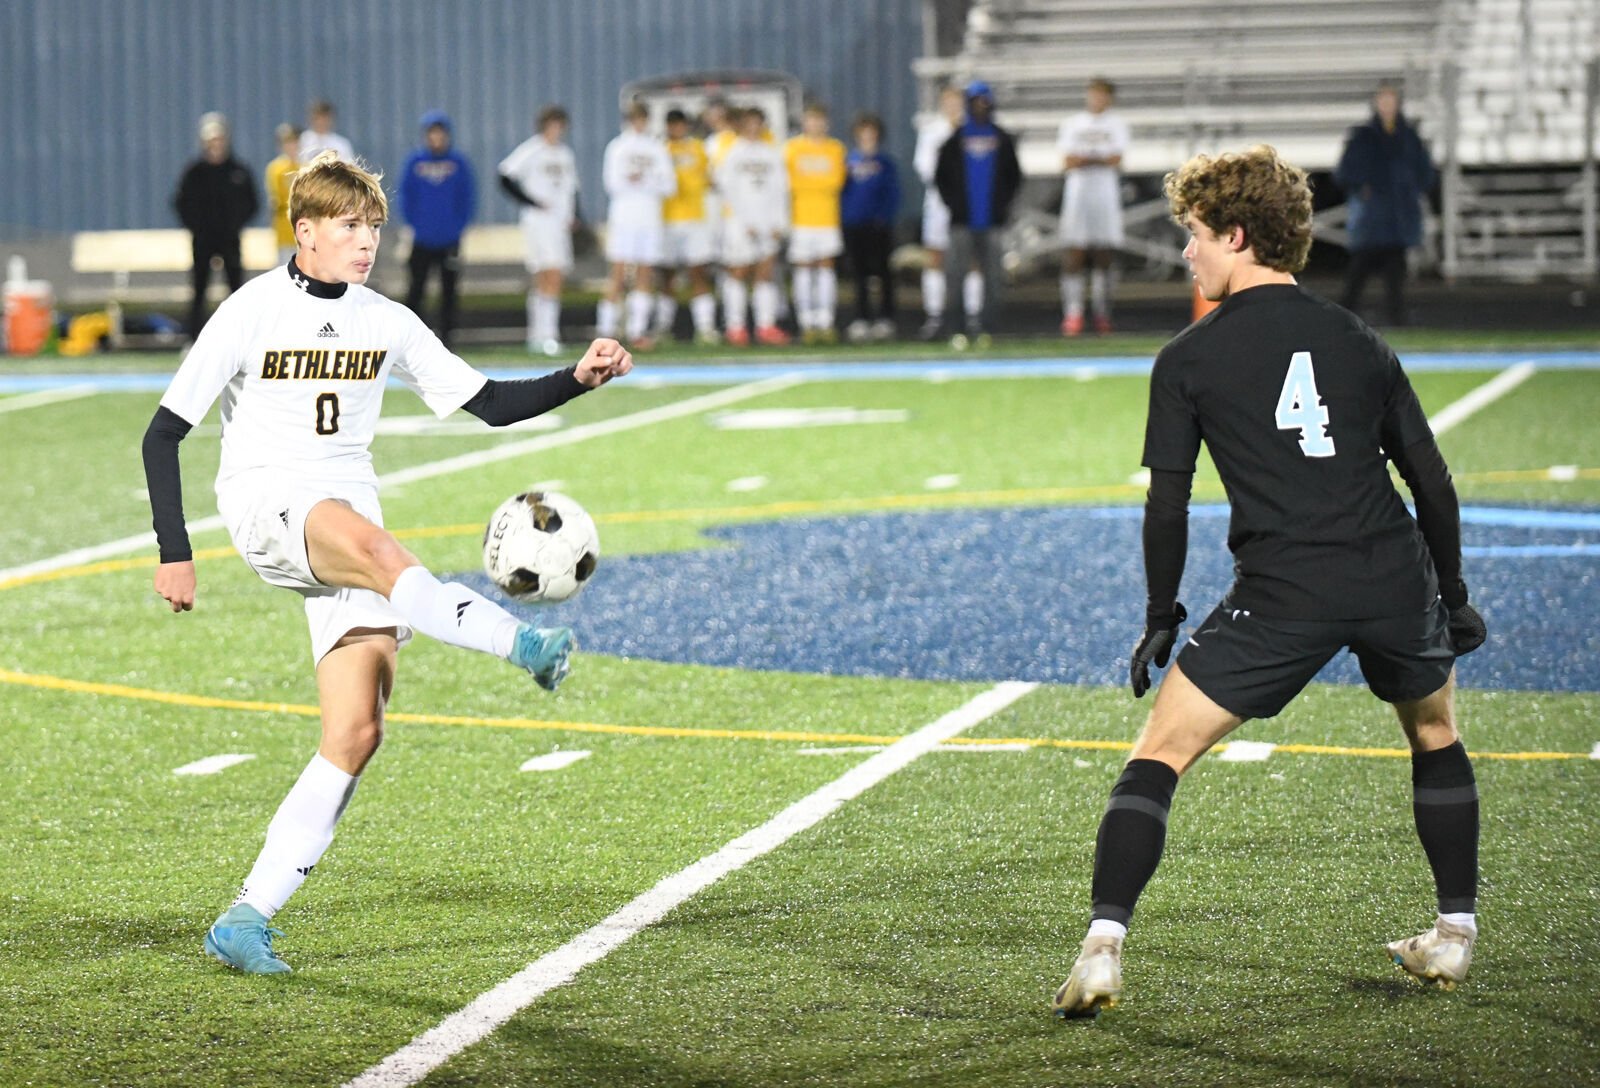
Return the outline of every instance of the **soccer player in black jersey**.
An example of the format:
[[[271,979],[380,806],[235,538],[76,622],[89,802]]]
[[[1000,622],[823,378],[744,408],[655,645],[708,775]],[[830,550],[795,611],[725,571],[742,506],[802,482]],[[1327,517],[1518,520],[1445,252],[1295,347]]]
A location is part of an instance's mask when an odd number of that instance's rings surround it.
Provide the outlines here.
[[[1449,989],[1466,975],[1475,938],[1478,803],[1472,768],[1456,729],[1453,706],[1454,659],[1482,644],[1486,632],[1462,580],[1458,505],[1451,478],[1408,379],[1385,341],[1349,312],[1302,290],[1293,277],[1305,263],[1311,243],[1312,201],[1305,174],[1264,145],[1242,153],[1195,157],[1164,180],[1173,216],[1191,235],[1184,252],[1202,296],[1221,305],[1170,342],[1154,362],[1143,461],[1151,473],[1143,530],[1148,596],[1145,629],[1133,652],[1129,676],[1136,697],[1150,689],[1150,665],[1165,666],[1187,613],[1176,599],[1187,549],[1187,509],[1200,443],[1205,442],[1230,499],[1235,582],[1220,604],[1194,629],[1165,677],[1100,824],[1093,871],[1091,924],[1081,952],[1053,1005],[1062,1017],[1092,1016],[1122,995],[1121,947],[1137,898],[1159,864],[1172,795],[1182,772],[1245,719],[1275,717],[1340,649],[1351,648],[1373,693],[1394,706],[1412,752],[1413,811],[1438,893],[1438,919],[1426,933],[1386,946],[1400,969]],[[1388,474],[1391,461],[1406,481],[1418,512],[1413,520]]]

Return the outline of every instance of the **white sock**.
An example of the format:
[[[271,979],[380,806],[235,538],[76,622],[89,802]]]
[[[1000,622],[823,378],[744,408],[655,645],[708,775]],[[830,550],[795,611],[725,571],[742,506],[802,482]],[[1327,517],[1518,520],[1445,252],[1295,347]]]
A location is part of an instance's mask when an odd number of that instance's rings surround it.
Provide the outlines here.
[[[837,296],[837,274],[834,268],[825,266],[817,269],[817,292],[815,301],[816,313],[816,327],[824,329],[833,328],[836,318]]]
[[[1061,277],[1061,287],[1064,312],[1064,316],[1069,317],[1081,318],[1084,311],[1084,296],[1085,285],[1082,273],[1066,274]]]
[[[944,273],[942,269],[930,269],[922,271],[922,292],[925,314],[930,318],[942,318],[946,306]]]
[[[1091,303],[1094,313],[1101,317],[1110,317],[1110,275],[1109,270],[1096,268],[1089,272],[1089,291]]]
[[[559,340],[560,304],[559,296],[541,296],[539,301],[540,309],[540,340]]]
[[[759,329],[775,325],[778,317],[779,293],[777,285],[770,281],[756,283],[753,290],[755,324]]]
[[[448,644],[491,654],[504,659],[509,658],[520,621],[503,608],[460,583],[442,583],[424,567],[414,565],[401,573],[389,596],[389,601],[413,628],[434,639]]]
[[[1126,925],[1107,919],[1093,919],[1090,924],[1085,938],[1113,937],[1119,940],[1125,939],[1127,932]]]
[[[967,273],[963,281],[963,297],[966,315],[969,322],[977,321],[982,311],[985,286],[982,273],[974,270]]]
[[[526,311],[527,341],[530,346],[534,345],[542,338],[541,323],[542,297],[530,291],[526,300]]]
[[[670,336],[675,322],[678,305],[676,298],[671,293],[662,293],[655,296],[655,328],[662,336]]]
[[[722,293],[725,326],[730,330],[744,330],[747,326],[748,287],[746,283],[736,275],[728,275],[724,277]]]
[[[597,332],[600,337],[613,338],[617,335],[620,308],[617,302],[613,300],[602,298],[597,304]]]
[[[335,766],[319,754],[315,755],[280,805],[267,830],[265,843],[234,905],[245,902],[270,919],[297,890],[333,840],[334,828],[360,780]]]
[[[1458,928],[1465,929],[1475,936],[1477,929],[1474,913],[1442,913],[1437,916],[1438,921],[1447,923]]]
[[[795,267],[793,275],[793,299],[798,322],[803,331],[812,328],[815,291],[814,269],[807,267]]]
[[[715,307],[716,301],[714,295],[708,291],[693,297],[690,302],[691,313],[696,334],[702,334],[712,332],[715,327]]]
[[[649,293],[639,290],[632,290],[626,297],[627,319],[627,335],[630,340],[636,340],[648,334],[653,307],[653,296]]]

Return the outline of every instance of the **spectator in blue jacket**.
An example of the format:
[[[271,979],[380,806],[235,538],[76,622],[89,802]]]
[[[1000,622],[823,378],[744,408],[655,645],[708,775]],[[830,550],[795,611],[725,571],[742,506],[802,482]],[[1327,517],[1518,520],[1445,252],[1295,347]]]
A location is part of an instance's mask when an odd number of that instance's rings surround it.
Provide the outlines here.
[[[1388,83],[1380,85],[1373,98],[1374,113],[1367,123],[1351,128],[1334,177],[1347,196],[1350,259],[1342,303],[1347,309],[1356,310],[1367,279],[1376,270],[1385,283],[1388,320],[1396,326],[1406,323],[1403,295],[1407,249],[1420,245],[1422,238],[1422,201],[1436,181],[1436,171],[1426,146],[1401,111],[1399,89]]]
[[[900,189],[896,161],[880,151],[883,125],[878,115],[862,112],[853,123],[854,148],[847,157],[847,176],[841,195],[841,219],[847,256],[854,275],[856,318],[846,330],[852,341],[889,339],[895,333],[895,285],[889,262],[893,246],[893,232],[900,205]],[[875,307],[870,287],[873,278],[880,284],[881,299]]]
[[[448,346],[453,333],[458,293],[459,251],[462,234],[476,212],[476,188],[472,167],[464,155],[453,149],[451,120],[443,111],[431,110],[420,118],[425,143],[408,157],[402,172],[399,193],[402,218],[414,231],[409,266],[410,282],[406,304],[420,316],[428,277],[433,268],[438,267],[441,293],[439,320],[434,330]]]
[[[996,103],[989,84],[976,80],[966,87],[967,118],[940,149],[935,172],[935,185],[951,216],[951,234],[945,262],[947,308],[946,326],[953,329],[954,301],[962,298],[961,287],[968,269],[975,268],[984,274],[984,291],[979,313],[966,313],[966,332],[952,335],[952,345],[961,349],[971,342],[985,346],[993,323],[997,290],[1001,280],[1001,235],[1022,179],[1014,138],[992,120]]]

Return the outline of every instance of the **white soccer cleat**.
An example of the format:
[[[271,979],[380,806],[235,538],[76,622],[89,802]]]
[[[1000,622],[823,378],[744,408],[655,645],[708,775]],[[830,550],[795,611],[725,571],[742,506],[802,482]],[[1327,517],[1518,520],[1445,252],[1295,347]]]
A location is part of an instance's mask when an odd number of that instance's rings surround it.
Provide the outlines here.
[[[1068,978],[1057,991],[1052,1004],[1053,1013],[1062,1019],[1096,1017],[1102,1007],[1113,1007],[1118,1004],[1123,988],[1120,956],[1122,940],[1115,937],[1090,937],[1083,941],[1082,950],[1072,968]]]
[[[1426,984],[1431,984],[1445,990],[1452,990],[1465,979],[1471,962],[1476,933],[1440,919],[1433,928],[1414,937],[1388,943],[1386,949],[1396,967]]]

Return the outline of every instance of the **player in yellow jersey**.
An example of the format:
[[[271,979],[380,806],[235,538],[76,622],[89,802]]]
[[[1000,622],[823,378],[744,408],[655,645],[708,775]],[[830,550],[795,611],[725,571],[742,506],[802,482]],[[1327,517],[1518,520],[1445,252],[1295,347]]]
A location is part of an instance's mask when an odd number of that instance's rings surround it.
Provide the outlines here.
[[[269,163],[264,173],[264,184],[269,210],[269,220],[273,227],[279,263],[284,264],[294,255],[297,245],[293,226],[288,217],[290,181],[299,167],[299,146],[301,129],[285,121],[276,127],[275,134],[281,154]]]
[[[717,343],[720,339],[715,328],[715,297],[711,290],[709,267],[713,258],[712,224],[707,213],[707,193],[711,187],[707,151],[701,141],[690,133],[688,117],[683,110],[674,107],[666,113],[667,152],[676,175],[677,192],[662,203],[664,227],[663,260],[659,270],[659,292],[656,299],[655,332],[658,337],[671,338],[678,305],[675,289],[676,272],[684,269],[688,280],[695,341],[701,345]]]
[[[843,250],[839,198],[846,180],[846,148],[842,142],[828,135],[829,117],[826,107],[817,102],[806,106],[802,120],[802,132],[783,146],[792,197],[792,228],[788,253],[793,270],[794,307],[804,342],[830,342],[838,338],[834,326],[837,292],[834,260]]]

